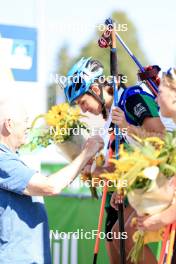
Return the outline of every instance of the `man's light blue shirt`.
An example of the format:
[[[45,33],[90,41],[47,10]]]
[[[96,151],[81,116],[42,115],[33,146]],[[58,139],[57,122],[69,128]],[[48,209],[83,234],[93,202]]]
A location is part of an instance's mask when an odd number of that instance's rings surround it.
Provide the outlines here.
[[[49,233],[48,221],[46,211],[43,202],[38,197],[34,197],[23,195],[23,192],[31,178],[37,171],[31,169],[20,159],[18,155],[14,153],[4,145],[0,144],[0,264],[51,264]]]

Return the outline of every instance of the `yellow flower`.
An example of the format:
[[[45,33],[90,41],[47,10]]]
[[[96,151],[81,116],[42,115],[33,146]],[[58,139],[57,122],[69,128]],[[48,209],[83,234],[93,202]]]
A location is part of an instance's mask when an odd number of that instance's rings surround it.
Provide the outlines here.
[[[81,110],[77,107],[73,108],[68,105],[67,103],[63,103],[52,107],[45,115],[45,118],[47,125],[52,126],[58,126],[66,128],[71,127],[79,120],[81,116],[80,111]]]
[[[155,146],[157,149],[161,149],[164,145],[164,141],[162,140],[158,137],[148,137],[150,138],[146,138],[145,141],[146,142],[148,142]]]
[[[101,152],[96,158],[96,166],[98,167],[103,166],[105,162],[105,158],[103,154]]]
[[[51,108],[46,114],[40,115],[36,117],[33,123],[33,126],[39,118],[44,118],[46,125],[50,127],[51,128],[48,128],[50,136],[52,141],[53,139],[55,143],[63,142],[71,137],[72,133],[71,129],[76,127],[78,128],[82,127],[86,127],[86,124],[80,121],[80,118],[83,117],[78,106],[73,108],[67,103],[61,103],[63,104],[56,105],[51,107]]]
[[[120,144],[119,151],[119,156],[122,157],[129,157],[129,153],[125,150],[124,145],[125,144]]]

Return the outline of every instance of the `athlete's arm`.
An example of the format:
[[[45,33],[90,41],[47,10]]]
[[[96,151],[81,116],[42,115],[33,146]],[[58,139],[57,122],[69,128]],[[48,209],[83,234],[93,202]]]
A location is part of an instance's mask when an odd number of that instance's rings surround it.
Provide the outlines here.
[[[140,135],[144,134],[145,131],[150,132],[158,133],[162,133],[166,130],[165,129],[160,119],[158,111],[158,107],[155,101],[151,96],[146,96],[148,95],[143,96],[139,94],[136,94],[129,97],[128,98],[126,102],[125,109],[126,107],[126,114],[132,122],[133,123],[137,125],[132,125],[128,123],[126,119],[125,114],[120,108],[117,108],[112,111],[112,121],[120,127],[118,128],[127,128],[129,134],[136,134],[140,136]]]

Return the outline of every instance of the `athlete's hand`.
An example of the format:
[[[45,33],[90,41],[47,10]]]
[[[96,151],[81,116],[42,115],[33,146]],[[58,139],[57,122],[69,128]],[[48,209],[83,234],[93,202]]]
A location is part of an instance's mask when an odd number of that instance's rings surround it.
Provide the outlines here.
[[[127,128],[128,128],[129,123],[127,122],[124,112],[118,107],[117,107],[113,109],[112,112],[112,122],[118,126],[118,127],[122,129]]]
[[[110,172],[109,173],[114,171],[115,169],[115,165],[112,163],[107,164],[109,165],[103,166],[97,166],[93,172],[92,173],[92,174],[94,177],[98,177],[102,178],[101,175],[102,174],[106,172]]]
[[[161,219],[159,214],[155,214],[157,215],[149,216],[138,216],[137,219],[137,223],[138,229],[145,231],[156,231],[163,227],[164,227],[164,225]]]

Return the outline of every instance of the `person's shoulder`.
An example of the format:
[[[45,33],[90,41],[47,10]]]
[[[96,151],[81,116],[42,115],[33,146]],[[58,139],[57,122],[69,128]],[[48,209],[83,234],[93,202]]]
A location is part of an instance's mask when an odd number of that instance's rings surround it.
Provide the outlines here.
[[[0,162],[1,160],[10,159],[11,158],[11,154],[8,153],[1,150],[0,151]]]
[[[20,159],[19,159],[18,155],[14,154],[16,153],[5,152],[1,152],[0,150],[0,168],[6,167],[6,169],[9,165],[10,167],[10,164],[14,164],[12,165],[15,166],[20,163],[21,163]]]
[[[127,92],[131,91],[135,91],[138,92],[142,90],[142,87],[140,85],[136,84],[136,85],[129,86],[124,90],[127,90]]]
[[[133,101],[133,102],[138,101],[136,102],[141,101],[148,101],[148,99],[151,103],[151,101],[155,102],[155,98],[153,94],[145,87],[141,87],[141,85],[137,85],[129,87],[128,86],[125,98],[127,103],[129,100],[130,102]]]
[[[19,159],[18,155],[14,153],[10,152],[7,152],[0,150],[0,160],[8,159],[6,160],[13,159]]]
[[[133,96],[134,98],[134,96],[138,96],[143,93],[143,92],[142,88],[138,85],[133,85],[135,86],[130,86],[125,89],[123,95],[124,99],[127,100]]]

